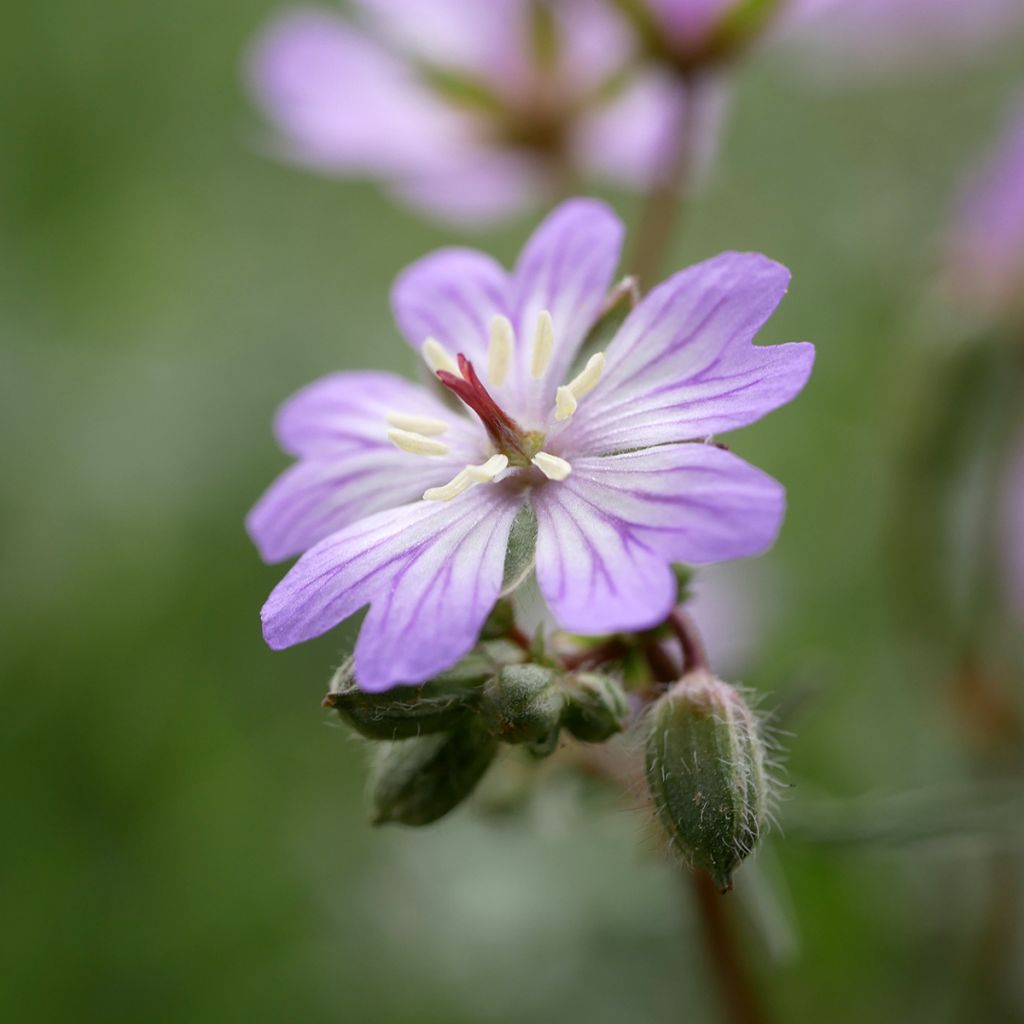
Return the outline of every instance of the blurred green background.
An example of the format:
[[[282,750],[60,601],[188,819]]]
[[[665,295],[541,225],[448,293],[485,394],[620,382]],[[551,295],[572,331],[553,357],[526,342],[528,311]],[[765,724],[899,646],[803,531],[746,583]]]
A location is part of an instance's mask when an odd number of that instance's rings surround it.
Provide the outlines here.
[[[372,186],[330,182],[266,160],[256,150],[259,126],[239,87],[239,51],[273,5],[235,0],[166,4],[51,2],[8,9],[0,44],[4,72],[0,305],[0,413],[4,426],[0,788],[2,794],[0,1012],[6,1021],[185,1021],[576,1022],[715,1020],[712,991],[684,889],[637,812],[558,774],[518,815],[494,818],[469,807],[424,832],[370,829],[363,804],[364,748],[328,722],[318,703],[349,636],[343,631],[277,655],[262,645],[257,611],[282,570],[261,565],[241,526],[247,508],[286,462],[269,435],[273,408],[298,386],[337,367],[413,368],[388,312],[388,286],[399,268],[455,235],[390,205]],[[791,511],[771,562],[773,617],[742,677],[792,714],[785,819],[812,797],[851,798],[956,784],[980,770],[949,696],[951,664],[942,616],[899,611],[900,548],[886,543],[905,467],[903,447],[942,314],[931,311],[937,247],[959,175],[995,134],[1015,73],[1009,58],[925,79],[825,88],[768,54],[741,74],[720,164],[678,236],[668,271],[726,248],[761,249],[793,268],[794,288],[761,339],[816,341],[818,370],[801,399],[733,439],[735,448],[788,485]],[[1008,881],[995,898],[1007,926],[992,939],[992,854],[983,840],[874,847],[808,841],[800,830],[772,843],[729,908],[778,1021],[998,1021],[1024,1019],[1024,900]],[[535,220],[528,217],[476,241],[510,261]],[[757,905],[754,871],[769,878],[775,906]],[[635,198],[611,196],[634,222]]]

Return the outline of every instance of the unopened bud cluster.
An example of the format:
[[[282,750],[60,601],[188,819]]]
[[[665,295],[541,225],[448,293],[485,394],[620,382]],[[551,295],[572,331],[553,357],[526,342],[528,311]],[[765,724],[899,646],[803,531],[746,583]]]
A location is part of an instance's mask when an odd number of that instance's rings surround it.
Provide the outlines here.
[[[324,703],[365,738],[382,742],[371,780],[370,795],[374,822],[422,826],[441,818],[470,795],[504,744],[521,745],[537,756],[544,757],[556,750],[562,730],[583,742],[603,742],[624,729],[630,712],[624,691],[615,677],[593,673],[567,673],[544,664],[527,661],[528,653],[510,641],[485,641],[453,669],[419,686],[399,688],[378,695],[358,689],[349,661],[337,669]]]
[[[669,835],[672,849],[692,866],[705,870],[723,892],[732,888],[732,873],[752,851],[765,828],[770,802],[770,783],[767,770],[767,756],[761,726],[739,691],[700,668],[683,676],[651,708],[646,744],[646,763],[648,786],[659,817]]]

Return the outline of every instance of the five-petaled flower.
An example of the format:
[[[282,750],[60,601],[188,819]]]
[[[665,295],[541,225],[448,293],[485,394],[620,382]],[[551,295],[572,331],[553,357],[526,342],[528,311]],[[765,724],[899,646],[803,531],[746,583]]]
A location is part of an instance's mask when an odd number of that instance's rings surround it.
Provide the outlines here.
[[[758,254],[727,253],[680,272],[652,291],[631,311],[603,353],[579,354],[602,310],[619,257],[623,227],[607,206],[579,198],[557,208],[531,237],[511,274],[480,252],[452,247],[429,255],[400,274],[392,295],[397,322],[454,400],[384,372],[341,373],[312,384],[284,405],[275,423],[280,444],[299,459],[266,493],[248,517],[248,528],[267,561],[306,552],[272,593],[263,610],[264,636],[272,648],[283,648],[317,636],[369,604],[355,650],[357,679],[368,691],[424,681],[469,652],[501,591],[510,529],[524,508],[537,519],[536,575],[539,588],[561,628],[591,634],[648,628],[665,619],[677,595],[671,563],[704,564],[758,554],[773,544],[783,516],[785,494],[778,482],[706,439],[751,422],[793,398],[805,384],[813,362],[813,346],[800,342],[759,348],[751,340],[787,291],[786,268]]]
[[[277,147],[286,158],[328,173],[382,180],[393,194],[434,215],[472,223],[507,215],[570,183],[580,172],[629,186],[645,187],[666,163],[672,135],[686,114],[685,95],[673,77],[654,68],[635,74],[635,39],[623,16],[602,0],[357,0],[355,21],[323,8],[303,8],[282,15],[268,26],[251,51],[248,74],[251,92],[279,133]]]

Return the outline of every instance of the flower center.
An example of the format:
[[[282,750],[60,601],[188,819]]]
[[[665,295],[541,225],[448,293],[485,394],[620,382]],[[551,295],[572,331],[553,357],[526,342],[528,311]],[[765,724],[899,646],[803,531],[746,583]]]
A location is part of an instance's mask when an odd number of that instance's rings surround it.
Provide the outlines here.
[[[543,450],[544,432],[526,430],[498,404],[477,373],[471,361],[461,352],[455,357],[434,338],[426,338],[421,348],[422,356],[439,381],[477,415],[496,450],[484,463],[465,466],[447,485],[428,489],[423,496],[426,500],[450,501],[475,484],[496,481],[506,470],[535,468],[551,481],[564,481],[572,471],[572,465],[565,459]],[[404,451],[423,456],[446,456],[451,449],[439,438],[449,427],[440,420],[395,412],[388,415],[388,440]],[[515,330],[507,317],[499,314],[491,318],[487,362],[488,383],[495,388],[501,388],[507,380],[516,345]],[[580,400],[598,385],[606,362],[602,352],[592,355],[581,372],[567,384],[557,387],[554,414],[556,420],[563,423],[575,413]],[[537,382],[545,378],[555,347],[555,330],[551,314],[545,309],[538,314],[529,367],[530,377]]]
[[[437,370],[436,375],[443,385],[460,398],[479,418],[498,452],[507,456],[509,465],[523,467],[528,466],[543,444],[544,435],[535,431],[526,431],[497,404],[480,379],[470,361],[461,352],[457,357],[458,375],[446,369]]]

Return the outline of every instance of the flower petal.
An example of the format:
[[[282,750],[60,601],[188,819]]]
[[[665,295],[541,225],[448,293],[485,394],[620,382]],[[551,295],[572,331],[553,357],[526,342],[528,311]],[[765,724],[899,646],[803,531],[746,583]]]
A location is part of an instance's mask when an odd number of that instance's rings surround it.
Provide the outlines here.
[[[330,11],[312,8],[289,13],[271,22],[253,46],[248,61],[248,83],[255,98],[283,136],[290,157],[327,171],[401,174],[420,171],[454,146],[462,145],[469,133],[466,119],[431,94],[416,77],[411,67]]]
[[[448,161],[425,167],[393,184],[391,189],[398,197],[433,217],[458,224],[468,229],[478,229],[534,203],[550,191],[550,178],[541,161],[528,153],[477,144],[450,152]]]
[[[508,275],[496,261],[480,252],[464,248],[449,248],[439,250],[417,261],[400,274],[393,287],[391,298],[394,316],[407,340],[418,350],[427,337],[434,337],[453,354],[463,353],[479,367],[485,363],[489,336],[490,319],[497,313],[508,315],[510,308],[510,288]]]
[[[477,456],[479,432],[466,417],[454,412],[421,385],[389,373],[372,371],[357,371],[328,375],[302,389],[284,403],[275,417],[275,432],[282,449],[297,456],[338,457],[370,449],[395,450],[387,440],[388,415],[402,414],[441,420],[449,426],[442,438],[467,458]]]
[[[428,488],[443,485],[461,469],[464,463],[450,458],[426,458],[410,454],[390,446],[354,452],[335,459],[305,459],[293,465],[277,478],[246,517],[246,527],[265,562],[273,563],[301,554],[328,536],[371,514],[418,500]]]
[[[272,592],[262,611],[264,638],[273,649],[282,649],[318,636],[369,604],[355,651],[357,680],[364,689],[377,692],[401,683],[418,683],[451,666],[471,649],[500,591],[509,531],[523,499],[521,493],[494,485],[476,487],[452,503],[420,502],[376,514],[334,534],[306,553]]]
[[[705,564],[759,554],[774,543],[784,512],[784,493],[780,484],[734,455],[710,445],[683,444],[608,457],[574,460],[572,474],[563,482],[538,488],[534,500],[538,523],[537,570],[539,586],[561,627],[587,634],[647,628],[663,620],[675,601],[675,584],[669,563]]]
[[[610,452],[705,437],[748,424],[795,397],[806,383],[814,358],[814,346],[803,342],[757,348],[750,342],[786,292],[789,276],[787,269],[759,254],[726,253],[679,273],[651,292],[628,318],[606,352],[606,366],[599,386],[583,402],[558,439],[563,452]]]
[[[624,229],[620,220],[607,205],[597,200],[584,198],[565,201],[543,221],[524,247],[513,273],[514,310],[513,322],[521,342],[518,351],[518,376],[522,395],[530,378],[531,340],[540,310],[551,312],[555,330],[554,352],[532,410],[535,415],[548,412],[557,386],[562,383],[582,342],[598,317],[619,261]]]

